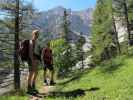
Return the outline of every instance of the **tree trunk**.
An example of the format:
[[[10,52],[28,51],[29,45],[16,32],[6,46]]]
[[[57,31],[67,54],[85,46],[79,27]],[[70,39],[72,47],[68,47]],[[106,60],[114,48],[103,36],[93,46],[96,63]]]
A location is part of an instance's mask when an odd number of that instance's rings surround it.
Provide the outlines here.
[[[115,17],[114,19],[115,15],[114,17],[113,3],[112,4],[112,8],[111,6],[112,12],[112,21],[114,33],[114,36],[115,40],[114,41],[117,46],[118,54],[122,53],[121,52],[121,49],[119,41],[118,32],[117,31]]]
[[[19,56],[18,52],[19,46],[19,0],[16,0],[16,5],[15,18],[15,46],[14,50],[15,48],[14,59],[14,88],[18,91],[20,88],[20,74],[19,65],[20,67],[19,60]]]
[[[82,58],[82,69],[84,69],[84,52],[82,50],[82,56],[81,54]]]
[[[126,0],[123,0],[124,12],[126,23],[128,35],[128,40],[130,42],[128,42],[130,46],[131,33],[130,34],[129,24],[128,11]]]
[[[121,50],[119,41],[118,34],[116,27],[114,16],[112,11],[112,18],[114,31],[115,43],[117,46],[118,54],[121,54]]]

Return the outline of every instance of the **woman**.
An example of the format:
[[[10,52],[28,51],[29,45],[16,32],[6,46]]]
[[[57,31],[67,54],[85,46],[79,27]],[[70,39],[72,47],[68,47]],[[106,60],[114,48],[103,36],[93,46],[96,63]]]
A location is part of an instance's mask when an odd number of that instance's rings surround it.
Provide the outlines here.
[[[29,62],[28,60],[29,67],[29,71],[28,82],[28,86],[27,93],[30,94],[35,94],[39,92],[37,91],[35,86],[38,70],[37,65],[40,57],[36,54],[35,54],[34,50],[36,45],[36,42],[39,36],[39,31],[38,30],[34,30],[32,33],[32,39],[28,42],[30,42],[29,45]]]

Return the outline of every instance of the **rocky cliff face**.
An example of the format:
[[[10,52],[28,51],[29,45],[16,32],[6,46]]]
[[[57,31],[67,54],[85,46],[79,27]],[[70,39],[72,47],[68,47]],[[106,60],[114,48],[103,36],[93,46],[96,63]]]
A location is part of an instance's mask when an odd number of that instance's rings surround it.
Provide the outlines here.
[[[32,16],[34,16],[31,22],[32,26],[31,25],[32,29],[37,28],[41,29],[42,33],[52,33],[52,38],[56,38],[61,34],[58,34],[62,32],[62,26],[61,26],[62,24],[63,16],[65,8],[61,7],[58,7],[54,8],[50,10],[43,12],[36,13]],[[70,28],[72,32],[69,35],[70,38],[71,36],[73,40],[74,39],[80,34],[81,35],[88,36],[90,35],[90,30],[92,19],[92,15],[93,9],[89,8],[89,9],[82,11],[72,11],[71,9],[67,9],[67,11],[69,15],[69,19],[71,24],[70,23]],[[77,34],[78,32],[79,34]]]

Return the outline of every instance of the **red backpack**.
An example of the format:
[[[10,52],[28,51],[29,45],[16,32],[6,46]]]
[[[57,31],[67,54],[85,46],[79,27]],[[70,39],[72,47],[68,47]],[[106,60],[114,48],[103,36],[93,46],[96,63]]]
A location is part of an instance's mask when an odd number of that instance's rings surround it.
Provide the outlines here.
[[[52,50],[49,48],[44,48],[43,51],[43,59],[45,64],[52,64]]]
[[[20,42],[19,49],[19,54],[22,61],[28,61],[29,59],[29,48],[30,40],[24,40]]]

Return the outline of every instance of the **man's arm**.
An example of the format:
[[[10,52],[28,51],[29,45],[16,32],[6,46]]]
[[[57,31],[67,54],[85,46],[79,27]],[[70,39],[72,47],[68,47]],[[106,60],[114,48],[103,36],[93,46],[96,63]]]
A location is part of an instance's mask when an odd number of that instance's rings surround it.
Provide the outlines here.
[[[53,53],[51,48],[51,55],[52,59],[51,57],[52,63],[53,65]]]
[[[43,66],[44,64],[44,58],[43,60],[44,53],[44,49],[43,47],[41,54],[41,59]]]

